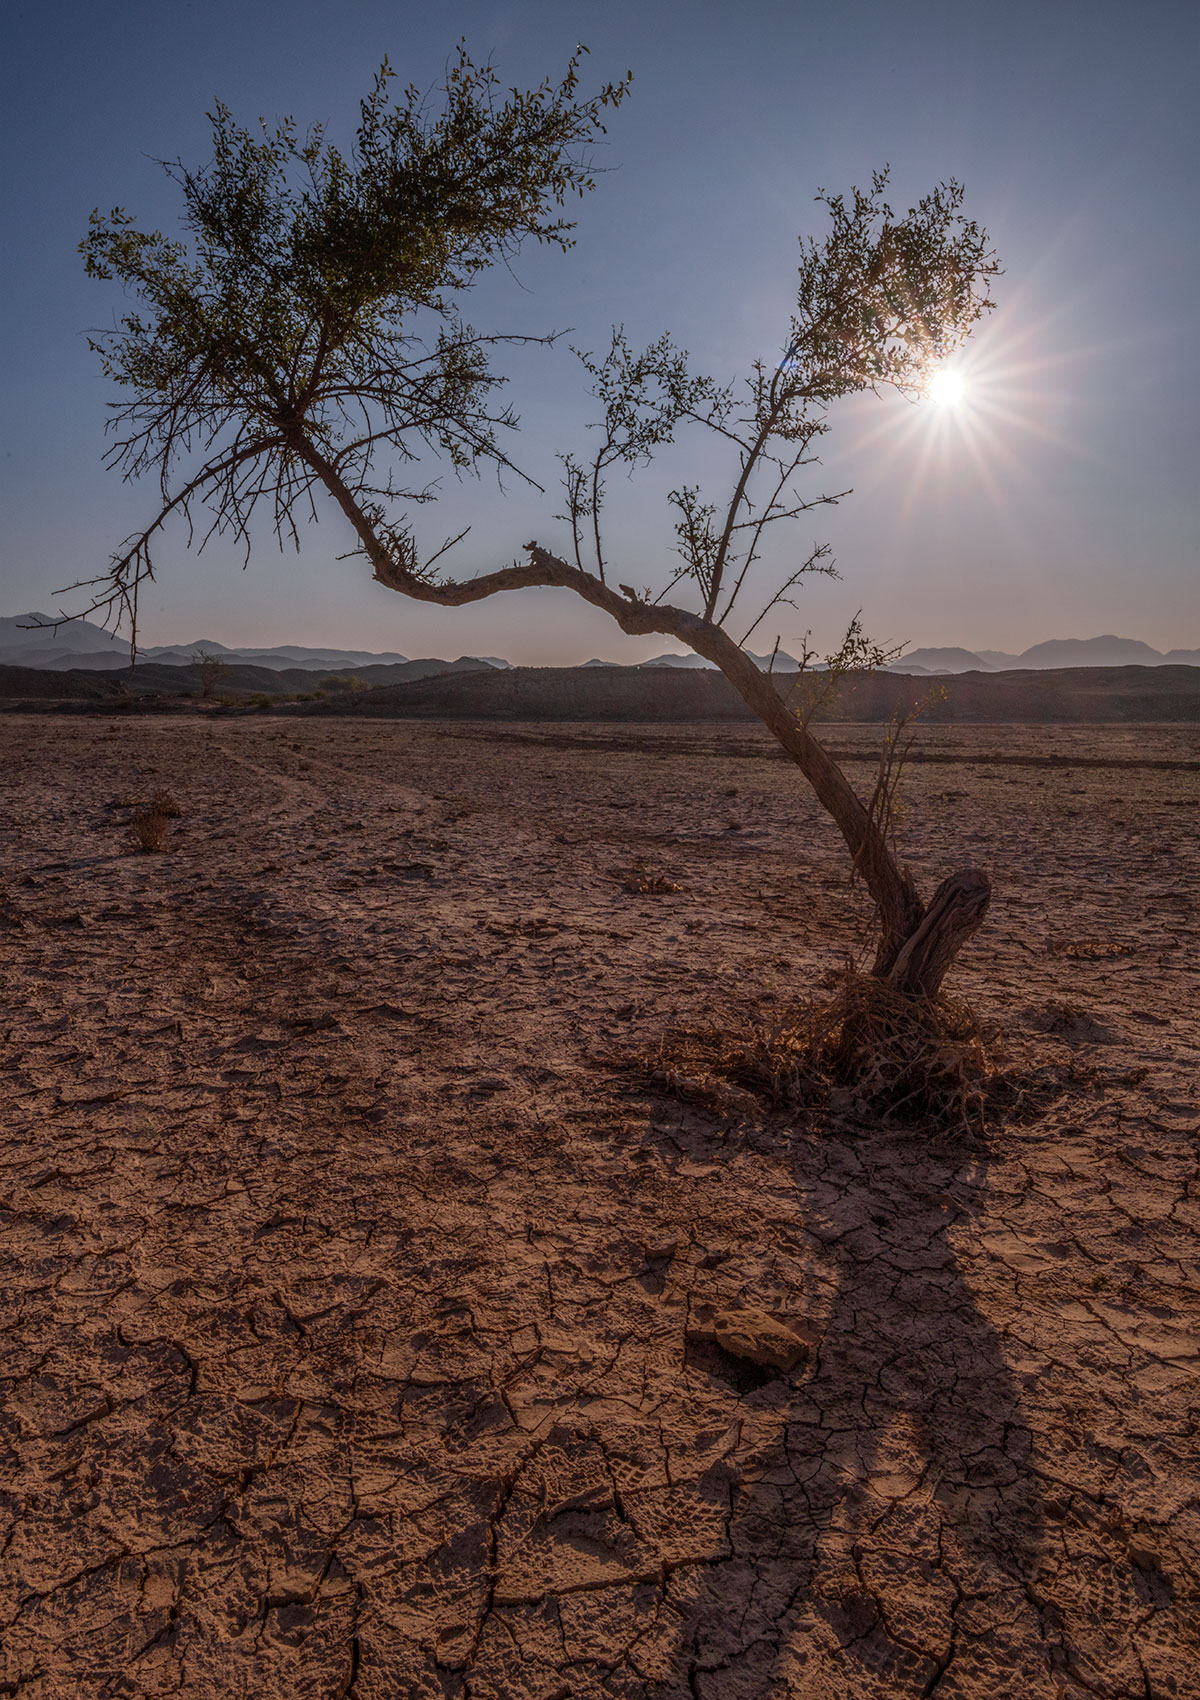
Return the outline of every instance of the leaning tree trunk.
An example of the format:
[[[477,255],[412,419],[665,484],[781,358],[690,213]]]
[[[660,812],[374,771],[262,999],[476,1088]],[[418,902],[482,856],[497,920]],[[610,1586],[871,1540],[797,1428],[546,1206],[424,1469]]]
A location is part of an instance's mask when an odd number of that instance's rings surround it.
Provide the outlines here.
[[[879,913],[882,935],[872,973],[909,995],[935,997],[953,960],[984,919],[991,897],[991,880],[984,870],[970,866],[950,876],[939,887],[927,907],[922,903],[908,870],[898,866],[877,819],[863,803],[834,759],[780,698],[770,677],[722,632],[712,627],[676,633],[718,666],[803,772],[842,834]]]

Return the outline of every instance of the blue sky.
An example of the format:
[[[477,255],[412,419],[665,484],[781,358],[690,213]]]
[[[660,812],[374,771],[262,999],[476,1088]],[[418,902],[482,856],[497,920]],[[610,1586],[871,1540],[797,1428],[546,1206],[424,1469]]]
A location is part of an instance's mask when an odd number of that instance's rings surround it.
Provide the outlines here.
[[[793,546],[832,543],[843,581],[815,583],[761,635],[832,643],[855,609],[880,639],[1019,650],[1046,637],[1117,631],[1165,648],[1200,645],[1195,448],[1200,438],[1200,348],[1195,333],[1198,10],[1193,4],[875,0],[707,3],[379,3],[375,0],[115,0],[109,5],[10,2],[4,82],[6,259],[2,412],[3,543],[0,613],[52,607],[54,589],[103,569],[109,549],[154,511],[154,488],[126,486],[100,466],[108,389],[83,335],[119,310],[116,296],[84,278],[76,250],[93,206],[126,205],[146,226],[172,227],[175,194],[154,160],[207,157],[206,110],[220,97],[244,120],[290,113],[349,141],[360,98],[385,53],[404,82],[436,83],[460,35],[513,85],[560,73],[577,40],[588,43],[592,85],[633,69],[633,95],[612,121],[598,189],[579,206],[578,245],[566,256],[532,252],[477,291],[468,314],[481,328],[527,332],[572,327],[573,340],[596,349],[619,320],[636,343],[671,329],[700,367],[725,381],[776,351],[787,324],[800,231],[821,234],[817,189],[845,189],[888,160],[901,206],[947,175],[960,178],[1006,269],[972,359],[974,408],[951,417],[895,399],[861,398],[838,409],[812,488],[854,486],[848,502],[802,521]],[[325,512],[296,557],[262,535],[248,568],[216,544],[198,558],[172,533],[143,607],[145,641],[315,642],[425,654],[494,653],[532,664],[639,656],[662,645],[630,642],[566,593],[522,593],[458,612],[416,608],[371,582],[335,515]],[[588,396],[566,347],[513,357],[511,399],[523,417],[519,461],[550,487],[546,497],[446,481],[440,508],[418,520],[428,549],[470,520],[473,531],[448,562],[460,574],[510,561],[528,537],[563,546],[553,452],[587,442]],[[720,493],[731,472],[707,444],[685,441],[652,474],[612,488],[610,544],[628,582],[652,582],[668,568],[672,536],[663,493],[683,475]]]

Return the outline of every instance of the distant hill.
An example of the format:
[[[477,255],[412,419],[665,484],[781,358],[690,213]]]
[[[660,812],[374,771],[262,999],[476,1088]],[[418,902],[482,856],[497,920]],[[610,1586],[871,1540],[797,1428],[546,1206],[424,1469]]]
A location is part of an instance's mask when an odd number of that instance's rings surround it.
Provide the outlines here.
[[[897,672],[946,672],[1057,669],[1071,667],[1099,667],[1181,665],[1200,665],[1200,649],[1175,649],[1165,654],[1140,641],[1110,634],[1088,639],[1069,638],[1049,640],[1036,644],[1019,655],[987,649],[977,650],[924,648],[908,650],[890,669]]]
[[[358,670],[359,689],[348,688],[344,674],[331,677],[300,668],[285,671],[231,664],[221,676],[218,694],[235,705],[262,696],[283,713],[413,718],[678,722],[753,719],[723,675],[714,669],[607,667],[495,669],[469,657],[453,663],[431,660]],[[1114,668],[1070,668],[945,675],[930,699],[929,676],[880,672],[848,678],[821,719],[884,722],[922,702],[922,719],[932,723],[1089,723],[1200,722],[1200,666],[1160,664]],[[0,665],[0,704],[9,710],[42,707],[68,710],[186,708],[199,692],[193,669],[149,662],[130,669],[29,669]],[[776,674],[779,691],[789,693],[797,675]]]
[[[1028,668],[1097,667],[1117,667],[1129,665],[1161,665],[1166,659],[1162,653],[1139,641],[1109,634],[1089,639],[1055,639],[1036,644],[1022,654],[1015,665]],[[1190,662],[1200,661],[1200,652],[1191,652]]]
[[[1200,665],[1200,650],[1175,650],[1166,655],[1137,640],[1109,636],[1090,639],[1049,640],[1015,656],[999,651],[973,651],[958,646],[913,648],[887,666],[886,671],[912,676],[953,674],[1023,669],[1052,669],[1076,666],[1162,665],[1167,664]],[[641,663],[640,668],[711,668],[713,663],[694,655],[665,654]],[[798,664],[789,653],[781,651],[775,658],[774,671],[794,671]],[[594,660],[584,664],[590,668],[613,667],[621,664]],[[770,657],[757,655],[753,658],[765,667]]]
[[[463,656],[453,661],[430,658],[409,660],[397,663],[348,667],[337,669],[338,676],[349,676],[367,685],[376,686],[421,679],[441,674],[483,671],[506,670],[509,664],[476,657]],[[281,684],[299,690],[318,688],[322,679],[329,676],[329,672],[297,668],[277,671],[276,676]]]
[[[53,616],[37,612],[0,619],[0,665],[40,668],[100,670],[129,665],[128,641],[87,620],[68,621],[51,630]],[[380,667],[418,666],[428,671],[435,663],[428,661],[413,662],[398,652],[377,652],[287,645],[234,649],[210,639],[199,638],[190,643],[139,647],[138,661],[188,667],[202,651],[216,656],[230,666],[252,666],[283,673],[299,669],[309,672],[360,672]],[[509,666],[501,657],[461,658],[498,669]],[[436,663],[440,668],[461,665],[457,663]]]
[[[958,646],[911,648],[884,670],[905,676],[954,675],[972,671],[1041,670],[1074,667],[1110,667],[1130,665],[1200,665],[1200,650],[1174,650],[1165,655],[1141,641],[1110,636],[1087,639],[1061,639],[1040,643],[1019,655],[993,650],[974,651]],[[640,668],[711,669],[712,663],[695,655],[664,654],[641,663]],[[795,658],[781,650],[775,660],[775,671],[790,671],[798,667]],[[621,664],[595,659],[583,664],[590,669],[621,667]],[[760,665],[767,665],[768,656],[755,656]]]
[[[636,664],[636,670],[657,669],[700,669],[716,671],[714,664],[706,658],[693,653],[666,653]],[[771,666],[773,671],[795,671],[799,667],[796,659],[780,649],[774,657],[747,652],[763,668]],[[588,669],[609,668],[628,670],[625,664],[593,659],[581,665]]]
[[[988,665],[977,653],[958,647],[927,647],[908,651],[899,659],[888,666],[888,671],[908,674],[937,673],[956,673],[970,671],[988,671]]]
[[[523,668],[440,676],[287,708],[289,713],[414,718],[675,722],[754,719],[722,674],[711,669],[582,668]],[[1117,723],[1166,721],[1200,723],[1200,667],[1160,666],[1023,671],[994,674],[977,672],[946,677],[942,693],[922,708],[922,719],[934,723]],[[821,719],[886,722],[928,696],[928,675],[919,677],[880,672],[849,678]],[[780,692],[789,690],[795,675],[779,675]]]
[[[202,652],[214,655],[228,663],[254,665],[276,670],[296,669],[313,670],[353,669],[361,665],[387,665],[404,664],[408,659],[397,653],[374,654],[370,652],[329,649],[304,649],[298,646],[282,646],[265,649],[232,649],[203,640],[190,644],[139,648],[139,656],[156,662],[180,665],[192,665],[197,654]]]
[[[1035,644],[1021,654],[1012,665],[1016,668],[1037,669],[1077,665],[1086,666],[1154,665],[1162,659],[1160,652],[1139,641],[1109,635],[1090,639],[1054,639]]]
[[[138,650],[138,663],[190,668],[198,652],[214,654],[229,666],[266,669],[280,675],[276,688],[287,689],[284,676],[296,672],[353,674],[374,685],[406,677],[399,673],[381,673],[378,669],[421,668],[409,677],[422,677],[434,670],[460,669],[469,664],[505,671],[510,664],[500,656],[464,657],[453,663],[429,659],[413,661],[398,653],[282,645],[271,647],[230,648],[214,640],[200,638],[191,643],[150,646]],[[1134,665],[1200,665],[1200,649],[1176,649],[1164,654],[1140,641],[1110,634],[1089,639],[1065,638],[1038,643],[1019,655],[993,650],[971,650],[958,646],[912,648],[887,670],[908,675],[955,675],[968,672]],[[52,617],[37,612],[0,619],[0,665],[59,670],[105,670],[129,666],[127,641],[88,620],[69,621],[51,630]],[[639,664],[641,670],[713,671],[712,664],[696,654],[665,652]],[[775,672],[794,670],[798,664],[792,655],[780,650],[774,661]],[[584,664],[586,671],[623,670],[623,665],[596,658]],[[765,667],[770,656],[756,654],[753,658]]]
[[[113,667],[128,653],[128,645],[99,626],[87,621],[70,622],[59,627],[57,631],[36,629],[48,626],[54,618],[38,611],[14,617],[0,618],[0,664],[35,667],[76,667],[84,655],[104,657],[101,665]]]
[[[83,702],[98,702],[118,699],[123,693],[113,677],[99,672],[23,668],[0,663],[0,702],[53,700]]]
[[[133,668],[111,666],[106,667],[37,669],[0,664],[0,699],[55,699],[67,701],[78,699],[160,697],[180,699],[199,696],[202,684],[196,667],[152,661],[140,662]],[[215,699],[264,695],[273,698],[416,682],[434,676],[498,671],[477,658],[462,657],[453,662],[434,658],[334,672],[304,668],[278,669],[239,663],[235,660],[226,661],[212,688]]]

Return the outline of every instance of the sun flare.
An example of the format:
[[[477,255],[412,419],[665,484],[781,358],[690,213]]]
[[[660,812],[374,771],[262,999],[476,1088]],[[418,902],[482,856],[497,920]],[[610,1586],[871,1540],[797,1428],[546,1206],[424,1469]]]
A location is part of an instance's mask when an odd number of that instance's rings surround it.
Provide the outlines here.
[[[927,399],[940,409],[953,409],[963,402],[967,393],[967,385],[961,372],[951,367],[942,367],[935,371],[929,379],[926,390]]]

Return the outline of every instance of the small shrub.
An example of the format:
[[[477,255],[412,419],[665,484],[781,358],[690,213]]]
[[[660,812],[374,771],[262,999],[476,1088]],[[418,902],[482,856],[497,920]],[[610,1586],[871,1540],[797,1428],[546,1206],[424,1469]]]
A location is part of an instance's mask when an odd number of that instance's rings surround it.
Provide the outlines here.
[[[132,826],[140,850],[144,852],[157,852],[163,849],[169,825],[169,818],[152,808],[138,813],[133,817]]]
[[[665,1039],[651,1080],[718,1105],[731,1088],[784,1111],[812,1107],[844,1108],[902,1122],[923,1121],[942,1127],[964,1127],[980,1121],[992,1087],[1002,1082],[974,1016],[965,1005],[946,998],[911,997],[868,975],[845,973],[831,999],[802,1006],[792,1017],[770,1028],[739,1036],[712,1030],[675,1032]]]
[[[666,895],[680,892],[683,888],[661,871],[648,870],[640,860],[627,870],[612,869],[612,877],[616,878],[625,892],[636,895]]]
[[[200,678],[202,699],[209,700],[214,696],[217,685],[227,665],[214,653],[201,649],[196,652],[192,659],[192,668]]]
[[[151,806],[151,812],[173,819],[181,818],[182,812],[180,805],[171,792],[166,790],[161,790],[155,794]]]

